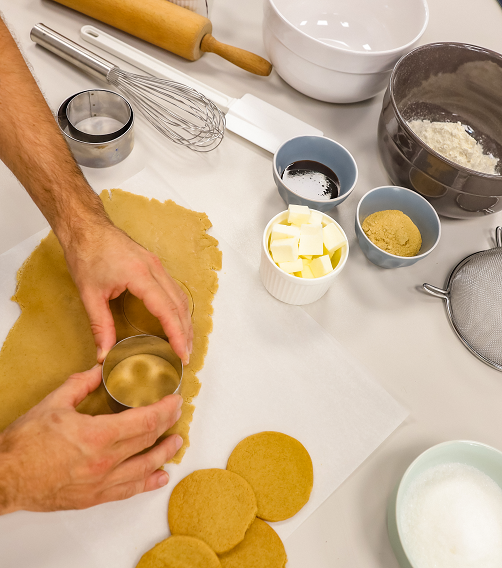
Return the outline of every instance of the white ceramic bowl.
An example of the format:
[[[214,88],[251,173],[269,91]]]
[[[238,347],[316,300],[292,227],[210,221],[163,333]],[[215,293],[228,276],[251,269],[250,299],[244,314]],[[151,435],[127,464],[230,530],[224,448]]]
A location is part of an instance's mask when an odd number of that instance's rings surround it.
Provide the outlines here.
[[[322,277],[310,279],[305,279],[286,273],[277,266],[270,255],[269,246],[270,236],[274,225],[287,219],[288,212],[287,210],[273,217],[265,229],[263,236],[260,269],[260,276],[265,287],[270,294],[279,300],[289,304],[298,305],[303,305],[311,303],[319,299],[325,294],[345,265],[349,252],[348,241],[340,250],[340,257],[338,263],[332,272]],[[346,238],[345,231],[330,217],[323,213],[323,223],[332,223],[336,225]]]
[[[345,103],[361,101],[373,96],[386,87],[392,69],[397,61],[415,46],[427,27],[429,15],[426,0],[339,0],[334,4],[332,0],[265,0],[263,26],[264,42],[269,57],[280,76],[293,87],[306,95],[326,102]]]

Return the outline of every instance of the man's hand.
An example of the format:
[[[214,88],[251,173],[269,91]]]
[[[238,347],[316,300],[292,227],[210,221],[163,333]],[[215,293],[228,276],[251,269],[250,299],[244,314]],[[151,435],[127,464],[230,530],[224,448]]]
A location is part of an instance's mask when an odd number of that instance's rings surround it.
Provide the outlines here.
[[[0,436],[0,514],[18,510],[45,511],[86,508],[105,502],[129,498],[135,494],[156,489],[168,483],[168,474],[158,469],[173,457],[182,444],[181,436],[172,435],[143,455],[135,455],[151,445],[179,419],[182,399],[179,395],[171,395],[150,406],[127,410],[117,415],[89,416],[78,413],[75,408],[88,394],[100,385],[101,367],[97,366],[86,372],[73,375],[61,386],[23,416],[10,425]]]
[[[187,297],[176,282],[170,277],[163,267],[158,257],[143,248],[110,223],[93,229],[89,228],[82,232],[81,238],[73,236],[71,244],[64,247],[66,260],[89,317],[98,352],[97,358],[100,363],[116,342],[116,336],[113,318],[109,306],[109,300],[114,299],[127,289],[144,302],[145,306],[160,322],[174,350],[186,366],[192,349],[193,332]]]
[[[6,26],[0,18],[0,157],[22,183],[50,224],[63,247],[68,265],[88,313],[98,349],[98,362],[102,361],[115,342],[115,331],[108,302],[127,289],[133,294],[143,300],[148,310],[159,319],[175,351],[187,365],[192,343],[192,330],[187,300],[180,288],[166,273],[157,257],[144,249],[114,227],[104,210],[102,202],[89,186],[72,156],[47,105]]]

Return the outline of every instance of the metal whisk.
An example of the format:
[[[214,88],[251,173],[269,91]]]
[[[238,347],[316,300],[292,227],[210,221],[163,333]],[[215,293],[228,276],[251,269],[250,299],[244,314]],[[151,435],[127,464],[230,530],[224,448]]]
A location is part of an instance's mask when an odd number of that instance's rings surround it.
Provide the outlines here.
[[[217,147],[223,138],[225,127],[225,117],[217,106],[203,95],[194,89],[177,82],[125,72],[115,65],[61,35],[42,24],[37,24],[31,31],[30,36],[32,40],[93,76],[104,79],[119,90],[144,116],[159,132],[174,142],[196,151],[209,151]]]

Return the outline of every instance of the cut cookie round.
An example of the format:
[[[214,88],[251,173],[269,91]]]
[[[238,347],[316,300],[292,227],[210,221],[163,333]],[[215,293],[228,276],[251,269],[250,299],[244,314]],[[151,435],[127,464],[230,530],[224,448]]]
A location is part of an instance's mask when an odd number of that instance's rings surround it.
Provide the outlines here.
[[[287,562],[287,558],[283,543],[275,531],[265,522],[257,518],[252,524],[246,533],[244,540],[234,548],[228,552],[220,556],[220,561],[223,568],[284,568]]]
[[[188,535],[204,540],[218,555],[231,549],[244,539],[245,533],[255,518],[257,509],[256,498],[252,489],[248,482],[239,475],[230,471],[219,469],[206,469],[195,471],[180,481],[173,491],[169,502],[168,519],[170,530],[173,535]]]
[[[215,552],[204,542],[196,538],[188,536],[172,536],[157,544],[142,556],[136,568],[221,568],[221,564]]]
[[[305,448],[298,440],[282,433],[269,431],[252,435],[244,439],[235,447],[227,463],[227,470],[238,474],[248,481],[255,493],[258,507],[257,517],[269,521],[280,521],[290,518],[300,510],[308,501],[313,485],[313,468],[311,459]]]

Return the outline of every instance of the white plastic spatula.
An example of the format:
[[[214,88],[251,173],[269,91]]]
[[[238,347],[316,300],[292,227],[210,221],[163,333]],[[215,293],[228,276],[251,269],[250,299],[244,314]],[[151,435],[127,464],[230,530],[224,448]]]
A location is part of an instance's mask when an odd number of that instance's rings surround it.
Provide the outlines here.
[[[230,97],[204,84],[100,30],[92,26],[86,25],[81,28],[81,37],[86,41],[152,75],[185,84],[197,90],[215,103],[226,115],[226,128],[231,131],[272,153],[276,151],[282,143],[294,137],[302,135],[313,135],[322,136],[323,132],[281,110],[250,94],[246,94],[240,99]]]

